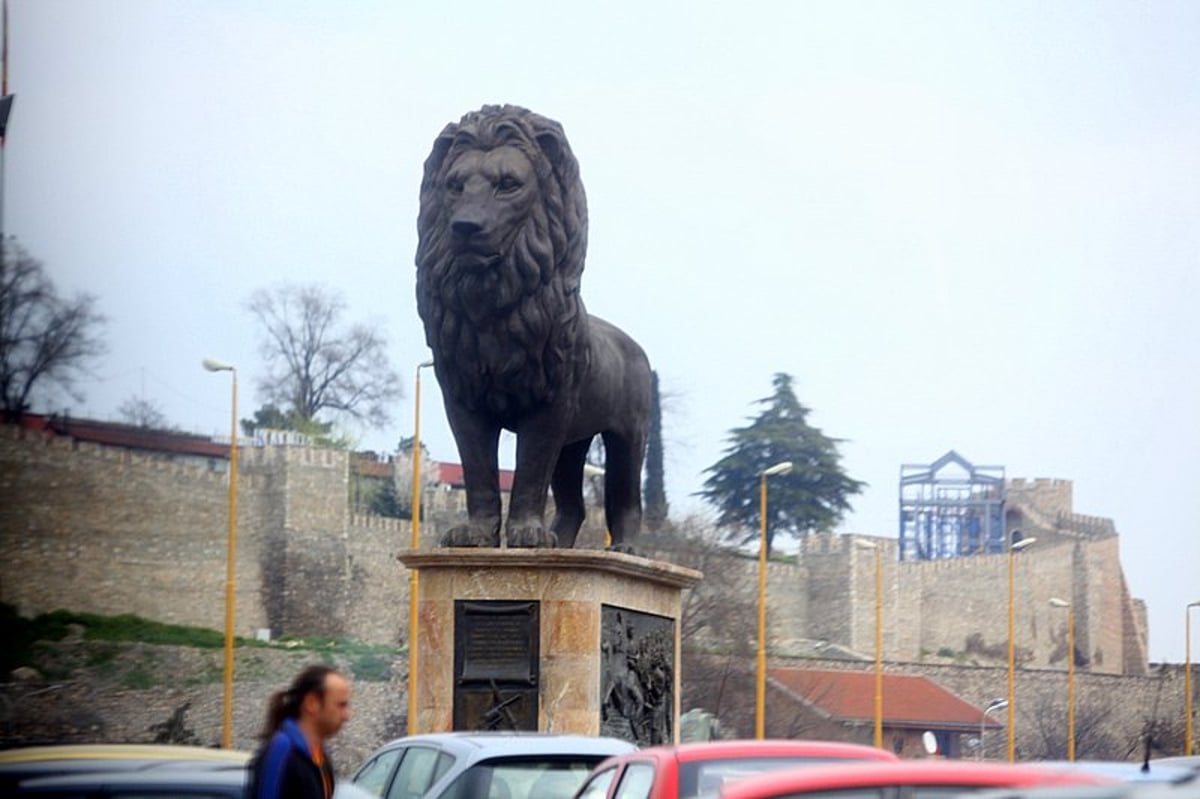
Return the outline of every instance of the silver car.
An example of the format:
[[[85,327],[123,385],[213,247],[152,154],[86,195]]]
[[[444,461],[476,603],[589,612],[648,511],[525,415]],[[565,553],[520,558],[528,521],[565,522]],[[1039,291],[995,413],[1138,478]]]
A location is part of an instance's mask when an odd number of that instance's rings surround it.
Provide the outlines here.
[[[413,736],[395,740],[378,749],[357,770],[351,778],[356,786],[381,799],[536,799],[570,798],[595,765],[609,757],[636,749],[633,744],[619,739],[576,735],[535,733],[476,733],[457,732]]]

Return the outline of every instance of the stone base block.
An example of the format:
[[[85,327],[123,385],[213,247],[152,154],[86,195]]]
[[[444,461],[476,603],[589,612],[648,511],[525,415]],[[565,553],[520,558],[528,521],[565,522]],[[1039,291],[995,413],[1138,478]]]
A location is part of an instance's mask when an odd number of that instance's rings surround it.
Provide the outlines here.
[[[443,549],[402,552],[399,560],[418,573],[417,701],[416,732],[437,732],[455,729],[455,702],[470,683],[491,693],[496,713],[488,715],[486,723],[502,730],[510,726],[524,702],[539,731],[621,735],[645,744],[655,737],[675,740],[678,727],[681,595],[703,577],[699,572],[663,562],[606,550]],[[485,616],[471,615],[474,632],[456,628],[456,608],[487,609],[492,602],[501,609],[534,602],[536,637],[530,648],[535,657],[527,672],[515,647],[503,637],[515,621],[503,619],[489,632]],[[481,666],[494,670],[496,681],[480,681]],[[653,629],[652,637],[638,640],[642,629]]]

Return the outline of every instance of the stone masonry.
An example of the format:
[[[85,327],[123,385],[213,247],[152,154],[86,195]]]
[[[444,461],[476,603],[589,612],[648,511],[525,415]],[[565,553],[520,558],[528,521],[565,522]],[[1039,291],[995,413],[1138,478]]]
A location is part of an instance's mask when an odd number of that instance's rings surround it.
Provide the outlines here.
[[[131,613],[166,622],[222,628],[227,535],[227,461],[219,458],[183,460],[0,426],[0,599],[32,614],[61,608],[107,614]],[[240,449],[236,570],[238,634],[318,634],[393,645],[404,641],[407,627],[408,573],[395,556],[412,541],[408,522],[349,513],[347,454],[342,451],[275,445]],[[786,655],[815,640],[871,655],[874,645],[874,551],[854,545],[861,538],[879,547],[883,568],[884,658],[918,663],[940,653],[964,663],[995,664],[1007,641],[1007,555],[983,555],[927,562],[897,562],[895,539],[843,535],[808,537],[795,563],[773,561],[769,568],[770,651]],[[1018,655],[1023,666],[1066,669],[1066,613],[1049,605],[1050,596],[1070,599],[1076,611],[1077,665],[1092,673],[1141,675],[1147,668],[1145,607],[1130,595],[1120,567],[1117,536],[1111,521],[1073,513],[1070,481],[1015,481],[1010,483],[1009,522],[1038,537],[1037,545],[1016,555]],[[754,588],[755,561],[731,556],[729,566],[747,572],[746,590]],[[423,548],[439,535],[434,519],[422,525]]]

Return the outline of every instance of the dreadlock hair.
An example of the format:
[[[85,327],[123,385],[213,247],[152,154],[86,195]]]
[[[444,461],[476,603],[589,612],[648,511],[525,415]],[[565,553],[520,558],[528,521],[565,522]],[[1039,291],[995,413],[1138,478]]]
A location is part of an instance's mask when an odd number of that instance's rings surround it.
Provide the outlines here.
[[[304,698],[310,694],[315,694],[319,699],[324,699],[326,678],[329,674],[337,673],[336,669],[323,665],[311,665],[298,674],[288,688],[273,693],[269,699],[265,725],[260,735],[262,740],[267,740],[279,730],[284,720],[298,718]]]

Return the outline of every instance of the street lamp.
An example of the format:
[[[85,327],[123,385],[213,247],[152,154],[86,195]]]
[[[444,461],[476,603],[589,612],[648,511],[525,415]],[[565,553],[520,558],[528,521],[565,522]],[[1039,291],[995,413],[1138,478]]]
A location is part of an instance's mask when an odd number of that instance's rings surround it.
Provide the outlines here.
[[[760,537],[759,560],[757,674],[756,685],[756,738],[762,740],[765,736],[766,639],[766,588],[767,566],[767,477],[786,474],[792,471],[794,465],[789,460],[771,466],[760,473]]]
[[[234,366],[209,358],[202,360],[202,367],[211,372],[230,371],[232,378],[230,461],[228,492],[228,524],[227,547],[226,602],[224,638],[223,711],[222,748],[232,748],[232,726],[233,656],[235,609],[235,574],[238,454],[237,443],[237,371]]]
[[[855,546],[874,551],[875,593],[875,674],[874,697],[874,747],[883,749],[883,735],[882,731],[883,713],[882,624],[882,554],[879,544],[855,538]]]
[[[583,476],[590,478],[603,478],[606,473],[605,469],[594,464],[585,462],[583,469]],[[605,546],[608,547],[612,545],[611,531],[608,529],[606,523],[604,536]],[[595,488],[594,484],[592,487]]]
[[[1012,534],[1013,540],[1008,549],[1008,660],[1007,687],[1007,758],[1009,762],[1015,762],[1015,698],[1014,694],[1015,668],[1015,607],[1014,584],[1015,556],[1016,552],[1029,547],[1035,542],[1036,538],[1020,538],[1020,530],[1014,530]]]
[[[1193,607],[1200,607],[1200,600],[1187,604],[1185,611],[1185,705],[1186,709],[1185,738],[1185,755],[1195,755],[1195,749],[1193,735],[1193,720],[1190,645],[1190,612]]]
[[[1053,596],[1049,601],[1050,606],[1067,609],[1068,617],[1068,744],[1067,749],[1068,759],[1071,763],[1075,760],[1075,694],[1074,690],[1075,638],[1075,617],[1073,605],[1067,601]]]
[[[420,548],[420,511],[421,491],[420,474],[421,452],[420,448],[421,370],[433,366],[433,361],[429,360],[418,365],[415,375],[414,388],[414,400],[415,410],[412,449],[411,547],[414,551]],[[419,583],[418,568],[410,567],[409,635],[408,712],[407,729],[410,736],[416,734],[417,708],[417,683],[418,663],[417,659],[418,621],[418,591]]]
[[[982,760],[985,748],[984,745],[985,737],[985,724],[988,716],[991,712],[1008,707],[1008,701],[1001,699],[994,699],[984,710],[982,715],[980,724],[979,745],[977,760]]]

